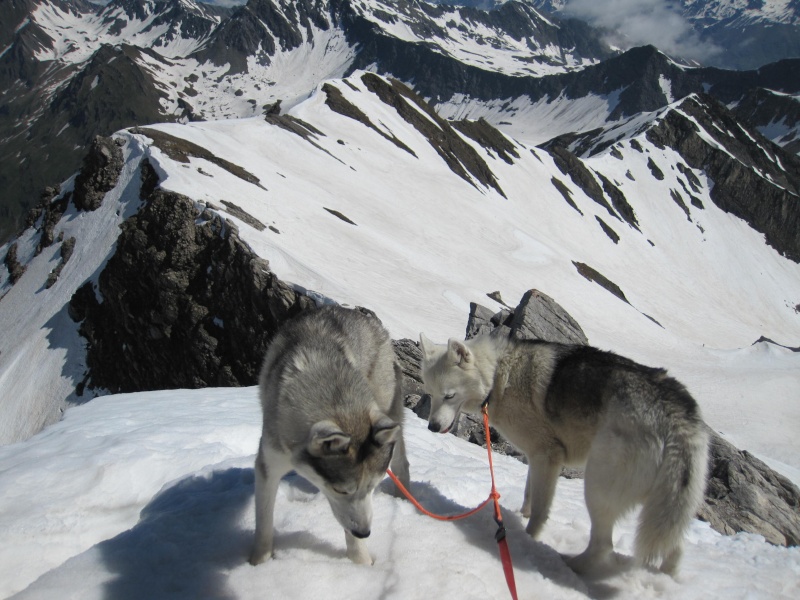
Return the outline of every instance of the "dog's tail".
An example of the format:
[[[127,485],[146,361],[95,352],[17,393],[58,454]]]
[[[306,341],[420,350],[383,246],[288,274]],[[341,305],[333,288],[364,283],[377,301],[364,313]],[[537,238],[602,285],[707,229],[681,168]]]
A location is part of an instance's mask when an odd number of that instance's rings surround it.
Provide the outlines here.
[[[666,401],[668,424],[665,431],[662,460],[657,470],[654,484],[643,505],[635,540],[635,556],[642,564],[660,568],[664,573],[674,574],[681,558],[684,534],[702,501],[707,481],[709,432],[699,416],[697,407],[690,395],[678,382],[670,379],[670,383],[678,384],[669,392],[678,394],[677,403]]]

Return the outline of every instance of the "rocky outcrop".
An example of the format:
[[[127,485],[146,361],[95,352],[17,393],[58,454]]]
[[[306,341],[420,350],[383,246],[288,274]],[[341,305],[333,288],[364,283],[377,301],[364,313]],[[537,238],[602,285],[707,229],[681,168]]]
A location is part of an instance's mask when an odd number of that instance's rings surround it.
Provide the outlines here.
[[[398,80],[392,79],[388,81],[372,73],[365,73],[361,78],[367,89],[374,93],[385,103],[395,109],[402,118],[417,129],[427,140],[454,173],[477,188],[475,181],[492,188],[505,197],[494,174],[478,152],[459,135],[450,123],[441,117],[415,92]]]
[[[3,262],[7,269],[9,274],[9,280],[12,286],[21,278],[27,268],[19,262],[17,254],[18,250],[17,242],[14,242],[9,245]]]
[[[268,265],[241,240],[236,227],[209,208],[185,196],[156,188],[157,176],[146,160],[142,167],[144,207],[124,223],[115,252],[100,275],[96,288],[89,282],[75,293],[69,307],[72,318],[80,323],[80,332],[87,340],[87,364],[89,369],[85,385],[115,392],[255,384],[268,342],[282,320],[312,305],[313,301],[290,288],[271,273]]]
[[[72,201],[79,210],[95,211],[101,204],[106,193],[115,187],[122,169],[124,162],[122,150],[114,139],[106,137],[96,136],[83,162],[83,166],[76,178]]]
[[[711,200],[722,209],[746,221],[756,230],[764,234],[768,244],[793,261],[800,263],[800,159],[772,143],[754,130],[747,130],[721,105],[711,97],[699,95],[686,99],[677,110],[672,110],[655,126],[648,130],[646,138],[661,148],[668,146],[680,153],[691,168],[704,171],[714,183],[710,191]],[[706,141],[709,136],[716,142],[711,144]]]
[[[698,516],[709,523],[715,530],[725,534],[733,534],[742,531],[761,534],[771,544],[786,546],[797,546],[800,542],[800,489],[787,479],[747,452],[738,449],[712,432],[710,457],[709,480],[704,504],[701,508]]]
[[[51,288],[57,281],[63,269],[73,254],[76,242],[76,237],[71,237],[62,241],[59,253],[59,261],[56,267],[49,273],[45,283],[45,289]]]

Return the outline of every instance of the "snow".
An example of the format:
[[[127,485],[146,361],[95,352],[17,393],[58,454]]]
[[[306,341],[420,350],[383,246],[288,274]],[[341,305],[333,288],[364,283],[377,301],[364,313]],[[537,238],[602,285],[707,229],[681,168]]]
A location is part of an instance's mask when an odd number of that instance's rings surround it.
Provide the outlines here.
[[[55,400],[62,411],[68,402],[81,402],[75,395],[75,385],[80,382],[85,367],[82,357],[84,341],[78,334],[77,325],[68,316],[66,306],[76,288],[74,282],[86,281],[94,275],[105,261],[119,234],[119,225],[137,210],[139,183],[138,159],[144,150],[134,143],[125,148],[126,164],[117,187],[109,193],[100,209],[89,213],[79,212],[72,206],[62,219],[57,235],[63,234],[64,238],[77,237],[75,248],[58,281],[48,290],[42,286],[48,274],[59,263],[59,244],[47,248],[33,261],[33,257],[39,238],[31,228],[17,242],[20,263],[28,263],[26,275],[9,290],[0,287],[3,305],[0,315],[0,329],[3,333],[0,354],[0,387],[3,391],[2,404],[3,417],[0,421],[0,438],[6,442],[26,438],[57,418],[52,412]],[[52,377],[33,377],[30,372],[32,364]],[[70,180],[61,188],[70,192],[74,183]],[[17,310],[6,308],[17,305]]]
[[[276,557],[256,568],[245,563],[254,529],[253,498],[253,463],[260,433],[260,411],[255,388],[236,389],[178,390],[102,397],[68,412],[64,419],[26,442],[0,448],[0,515],[0,597],[21,599],[220,598],[350,599],[356,597],[398,599],[441,597],[465,599],[509,598],[494,538],[496,528],[489,508],[464,521],[443,523],[419,514],[408,501],[393,497],[388,478],[374,492],[373,532],[367,542],[376,564],[371,567],[354,565],[345,558],[344,538],[322,494],[293,473],[281,482],[276,505]],[[528,539],[518,510],[527,467],[512,458],[493,457],[519,597],[580,598],[612,595],[619,598],[795,598],[800,580],[800,549],[775,548],[754,534],[720,535],[698,520],[689,529],[682,568],[677,578],[642,570],[625,571],[603,580],[584,580],[568,569],[559,554],[577,554],[587,542],[588,524],[580,480],[561,480],[541,542]],[[406,410],[405,431],[412,476],[411,490],[428,509],[446,514],[462,512],[486,498],[490,487],[486,451],[452,436],[432,434],[414,414]],[[614,533],[618,551],[630,555],[635,519],[626,517]]]
[[[515,39],[485,24],[473,19],[459,7],[440,5],[441,14],[433,15],[425,14],[422,9],[410,4],[371,0],[367,6],[354,4],[354,8],[363,18],[392,37],[414,43],[435,44],[435,51],[452,56],[464,64],[513,76],[542,76],[580,69],[597,62],[577,56],[567,49],[554,45],[540,46],[539,42],[532,38]],[[417,33],[420,12],[432,23],[433,27],[426,27],[424,33]],[[542,24],[554,27],[556,26],[537,12]]]
[[[259,410],[254,389],[167,391],[103,397],[67,409],[81,400],[71,395],[85,373],[82,341],[65,308],[76,288],[96,280],[114,246],[120,223],[139,208],[139,162],[147,157],[162,177],[161,186],[222,209],[224,199],[281,232],[259,231],[229,214],[241,236],[283,281],[344,304],[373,308],[395,338],[416,338],[420,330],[436,341],[463,335],[470,301],[500,310],[485,294],[496,290],[512,306],[532,287],[556,299],[580,324],[593,344],[669,370],[689,387],[710,427],[800,484],[800,354],[757,339],[763,336],[790,347],[800,346],[800,265],[779,256],[748,224],[718,209],[710,199],[710,182],[698,171],[702,209],[689,205],[691,221],[668,195],[686,185],[673,150],[656,148],[637,132],[646,116],[614,130],[619,160],[609,148],[584,162],[618,186],[636,211],[637,231],[585,196],[543,150],[519,142],[513,166],[473,143],[498,180],[507,196],[455,176],[425,138],[366,88],[357,72],[347,81],[329,81],[376,124],[414,150],[413,156],[352,119],[331,111],[319,89],[288,112],[322,131],[313,144],[258,117],[154,126],[199,145],[256,175],[264,187],[252,185],[207,160],[172,161],[140,134],[117,133],[127,161],[120,182],[94,213],[68,211],[53,233],[76,238],[75,253],[53,288],[43,289],[43,281],[58,262],[57,244],[34,256],[38,237],[29,229],[18,242],[18,257],[28,270],[13,287],[0,270],[0,379],[3,441],[17,441],[48,424],[38,435],[0,448],[0,597],[35,598],[281,597],[492,598],[507,597],[488,512],[461,524],[441,524],[418,515],[409,503],[378,489],[370,547],[377,561],[371,569],[347,562],[341,532],[321,496],[295,476],[283,481],[278,500],[276,561],[254,568],[244,563],[253,529],[252,466],[259,435]],[[797,598],[800,579],[800,550],[773,547],[756,535],[721,536],[699,521],[691,524],[683,568],[677,580],[645,571],[624,572],[602,581],[586,581],[567,569],[558,553],[575,554],[585,547],[589,529],[579,481],[560,481],[552,516],[540,542],[527,539],[519,512],[526,467],[511,458],[497,457],[498,480],[522,597],[731,598]],[[445,512],[477,504],[489,492],[485,453],[451,436],[434,436],[409,412],[406,419],[413,489],[429,507]],[[630,305],[578,274],[572,261],[585,262],[622,287]],[[626,519],[616,533],[619,551],[630,554],[634,519]],[[549,181],[562,180],[582,213],[572,209]],[[621,238],[615,245],[594,219],[603,218]],[[664,173],[664,181],[655,181],[647,164],[652,160]],[[339,210],[357,225],[344,222],[323,209]],[[61,422],[52,413],[54,398],[65,411]],[[595,98],[598,107],[615,99]]]
[[[458,120],[463,119],[475,120],[482,118],[513,138],[531,145],[541,144],[567,131],[588,131],[608,125],[610,115],[617,106],[623,89],[619,89],[606,96],[590,94],[578,99],[570,99],[563,93],[553,99],[544,97],[534,102],[526,94],[515,98],[485,101],[467,97],[461,94],[455,95],[446,102],[441,102],[436,105],[437,112],[445,118]]]

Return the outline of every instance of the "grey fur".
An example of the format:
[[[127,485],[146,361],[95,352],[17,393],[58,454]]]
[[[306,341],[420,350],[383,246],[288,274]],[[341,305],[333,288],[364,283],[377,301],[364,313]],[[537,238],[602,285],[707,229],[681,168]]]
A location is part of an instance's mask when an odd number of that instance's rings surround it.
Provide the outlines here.
[[[585,497],[592,524],[589,545],[585,551],[568,562],[578,572],[601,572],[613,567],[621,558],[613,552],[612,533],[616,520],[637,505],[642,505],[635,543],[635,557],[640,565],[657,566],[663,571],[674,575],[680,558],[684,533],[702,500],[706,481],[709,439],[697,405],[686,389],[663,370],[646,367],[623,357],[587,346],[516,340],[498,336],[483,336],[464,342],[452,338],[447,345],[435,345],[421,334],[423,382],[432,402],[429,430],[447,432],[461,411],[475,413],[488,396],[490,423],[527,456],[529,464],[522,514],[530,517],[526,531],[535,538],[547,520],[561,466],[585,465]]]
[[[285,324],[272,341],[263,363],[259,384],[263,415],[263,430],[255,468],[256,534],[249,562],[255,566],[273,555],[273,515],[278,483],[292,469],[317,486],[326,495],[336,518],[345,530],[348,557],[356,563],[372,564],[364,539],[370,534],[373,490],[383,478],[389,465],[406,486],[410,478],[402,434],[403,409],[399,375],[389,336],[375,316],[337,306],[328,306],[303,313]]]

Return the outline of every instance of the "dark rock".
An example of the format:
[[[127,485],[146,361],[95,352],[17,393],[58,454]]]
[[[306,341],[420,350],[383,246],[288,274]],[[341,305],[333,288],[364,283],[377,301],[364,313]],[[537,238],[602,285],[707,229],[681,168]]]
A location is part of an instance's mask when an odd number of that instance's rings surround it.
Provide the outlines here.
[[[513,158],[519,158],[519,155],[514,144],[508,138],[482,118],[475,121],[468,120],[454,121],[451,123],[456,129],[476,141],[488,150],[495,152],[502,160],[509,164],[514,164]]]
[[[368,127],[401,149],[416,157],[416,153],[404,143],[394,136],[377,127],[361,109],[347,100],[339,89],[334,85],[330,83],[324,83],[321,89],[326,95],[326,105],[332,110],[337,113],[352,119]]]
[[[9,246],[4,259],[4,263],[9,273],[9,280],[12,286],[25,274],[26,267],[19,262],[17,255],[17,243],[13,242]]]
[[[269,271],[269,265],[240,240],[237,228],[211,210],[183,195],[152,188],[141,210],[123,223],[115,252],[100,274],[97,293],[104,299],[101,304],[89,283],[77,291],[70,303],[70,316],[81,321],[80,332],[87,340],[87,362],[91,387],[117,392],[255,384],[267,345],[280,323],[314,303],[287,286]],[[145,162],[142,168],[145,181],[153,178],[152,168]]]
[[[348,224],[357,226],[357,224],[345,215],[339,211],[335,209],[331,209],[326,207],[323,207],[327,212]]]
[[[518,339],[539,339],[545,341],[572,344],[588,344],[588,339],[578,323],[557,303],[552,298],[537,290],[533,289],[526,292],[515,310],[511,325],[511,334]]]
[[[262,231],[266,229],[266,225],[251,215],[239,206],[226,200],[221,200],[221,202],[225,207],[225,211],[259,231]]]
[[[713,182],[710,191],[711,200],[722,209],[748,222],[751,227],[764,234],[767,242],[785,257],[800,263],[800,203],[796,200],[800,193],[800,158],[790,154],[763,137],[755,130],[747,128],[733,118],[726,108],[709,96],[697,95],[686,99],[680,106],[680,111],[672,110],[655,126],[648,130],[647,139],[661,147],[669,146],[681,154],[690,168],[704,171]],[[703,136],[710,136],[716,142],[710,145]],[[690,171],[682,169],[684,176]],[[699,127],[705,132],[701,137]]]
[[[60,250],[60,260],[57,266],[49,273],[45,284],[45,288],[48,289],[54,285],[63,269],[72,256],[76,242],[75,237],[71,237],[63,241]]]
[[[627,303],[629,303],[624,293],[619,286],[593,268],[585,264],[585,263],[573,261],[573,264],[581,275],[589,281],[596,283],[620,299]]]
[[[664,174],[659,168],[653,160],[652,157],[648,157],[648,161],[647,165],[651,172],[654,178],[660,181],[664,181]]]
[[[571,191],[569,189],[562,181],[555,177],[551,177],[551,182],[555,188],[559,191],[568,204],[580,214],[583,215],[583,212],[578,208],[577,204],[573,200]]]
[[[475,187],[475,180],[487,187],[491,187],[505,197],[494,174],[478,152],[457,133],[449,122],[441,118],[428,103],[407,86],[395,79],[387,81],[373,73],[365,73],[361,78],[367,89],[374,93],[385,103],[395,109],[402,118],[417,129],[427,140],[454,173]]]
[[[562,173],[569,176],[576,185],[581,188],[588,197],[607,210],[610,215],[619,218],[607,200],[600,185],[592,173],[577,156],[558,143],[545,148],[553,158],[556,165]],[[579,210],[558,184],[554,183],[574,209]]]
[[[711,446],[708,484],[704,504],[701,508],[698,516],[709,523],[716,531],[728,535],[743,531],[763,535],[769,543],[784,546],[797,546],[800,542],[800,489],[787,479],[747,452],[739,450],[711,431]]]
[[[401,383],[404,396],[406,399],[406,405],[412,407],[423,393],[422,383],[420,371],[420,366],[422,357],[422,353],[415,341],[406,338],[398,340],[393,340],[392,343],[397,363],[400,367],[403,379]]]
[[[598,176],[602,183],[604,192],[609,197],[614,208],[624,221],[631,225],[634,229],[639,230],[638,222],[633,207],[628,203],[627,199],[621,190],[602,174],[598,173]]]
[[[84,160],[82,169],[76,178],[73,196],[73,202],[78,209],[90,211],[96,210],[101,204],[106,193],[115,187],[122,169],[124,162],[122,150],[112,138],[96,136]]]
[[[606,235],[616,244],[618,244],[620,240],[620,236],[609,226],[598,216],[595,216],[596,220]]]
[[[203,147],[187,140],[170,135],[162,131],[150,128],[133,128],[130,133],[145,135],[153,140],[153,144],[173,160],[183,163],[190,163],[190,157],[203,159],[214,164],[245,181],[263,188],[258,177],[254,175],[242,167],[219,157]]]
[[[491,310],[471,301],[469,315],[466,330],[465,339],[470,339],[479,335],[491,333],[496,327],[491,321],[495,314]]]

